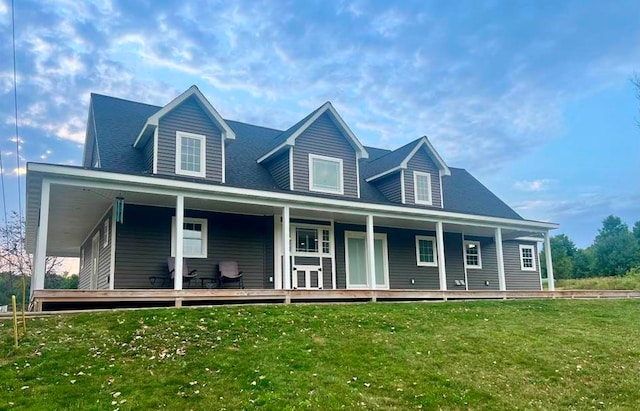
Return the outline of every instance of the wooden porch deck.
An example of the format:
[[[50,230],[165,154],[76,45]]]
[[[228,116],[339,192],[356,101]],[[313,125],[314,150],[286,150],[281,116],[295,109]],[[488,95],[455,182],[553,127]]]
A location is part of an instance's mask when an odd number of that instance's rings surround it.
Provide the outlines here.
[[[192,289],[179,291],[167,289],[124,289],[120,290],[35,290],[32,297],[32,311],[47,311],[77,309],[99,309],[141,307],[150,307],[194,305],[208,305],[258,303],[348,302],[383,301],[429,301],[503,299],[569,299],[624,298],[640,298],[640,291],[596,290],[524,291],[449,291],[401,289],[395,290],[306,290],[234,289]]]

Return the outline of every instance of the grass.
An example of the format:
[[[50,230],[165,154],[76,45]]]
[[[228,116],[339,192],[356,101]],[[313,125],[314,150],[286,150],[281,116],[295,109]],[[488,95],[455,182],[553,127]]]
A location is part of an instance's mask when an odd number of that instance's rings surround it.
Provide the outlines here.
[[[636,300],[553,300],[547,301],[452,302],[448,303],[376,303],[344,305],[254,306],[107,312],[48,317],[29,320],[29,333],[16,351],[12,346],[9,321],[0,321],[0,409],[52,409],[97,410],[161,409],[178,410],[253,409],[286,410],[311,409],[471,409],[475,410],[554,409],[636,409],[640,401],[640,302]]]
[[[619,276],[597,277],[577,279],[568,279],[556,280],[555,284],[557,289],[577,289],[600,290],[640,290],[640,271],[636,274],[628,274],[624,276]]]

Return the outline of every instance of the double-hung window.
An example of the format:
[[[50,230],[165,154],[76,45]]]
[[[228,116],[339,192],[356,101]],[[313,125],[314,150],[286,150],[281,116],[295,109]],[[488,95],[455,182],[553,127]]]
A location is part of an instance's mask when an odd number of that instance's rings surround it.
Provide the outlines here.
[[[183,258],[207,258],[207,220],[199,218],[186,218],[185,216],[183,223]],[[171,256],[175,257],[177,237],[176,224],[176,218],[172,217]]]
[[[430,266],[434,267],[437,266],[437,254],[436,241],[435,237],[427,236],[416,236],[416,258],[418,266]]]
[[[414,189],[415,203],[423,205],[432,205],[431,184],[431,177],[429,173],[415,171],[413,172],[414,182]]]
[[[480,242],[476,241],[464,241],[464,255],[466,266],[467,268],[476,269],[482,269],[481,249]]]
[[[343,163],[342,159],[317,155],[313,154],[309,154],[309,187],[310,191],[321,192],[335,194],[344,194],[343,181]]]
[[[176,174],[197,177],[206,177],[206,136],[202,135],[177,131],[176,134]]]
[[[520,252],[521,271],[536,271],[535,247],[531,245],[519,245]]]

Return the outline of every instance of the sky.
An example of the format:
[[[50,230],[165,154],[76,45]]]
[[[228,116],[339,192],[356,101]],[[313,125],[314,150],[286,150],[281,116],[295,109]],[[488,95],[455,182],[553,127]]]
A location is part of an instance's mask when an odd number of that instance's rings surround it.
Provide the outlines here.
[[[449,166],[465,168],[525,218],[558,223],[561,227],[553,233],[566,233],[580,248],[590,245],[606,215],[615,214],[631,225],[640,218],[640,103],[629,80],[640,68],[640,9],[637,1],[432,1],[138,1],[15,0],[15,18],[19,145],[20,158],[18,167],[14,114],[11,1],[0,0],[0,137],[7,210],[15,210],[24,205],[24,169],[26,161],[79,165],[81,161],[90,92],[104,94],[162,106],[195,83],[224,118],[286,129],[329,99],[364,145],[393,149],[426,134]]]

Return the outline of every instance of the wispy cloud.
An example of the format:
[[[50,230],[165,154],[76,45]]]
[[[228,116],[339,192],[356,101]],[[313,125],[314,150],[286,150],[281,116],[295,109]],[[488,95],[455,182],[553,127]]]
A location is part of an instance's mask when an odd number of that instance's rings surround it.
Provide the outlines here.
[[[519,181],[514,182],[514,188],[519,190],[533,192],[537,192],[544,191],[549,189],[554,180],[548,179],[540,179],[536,180],[532,180],[528,181],[527,180]]]

